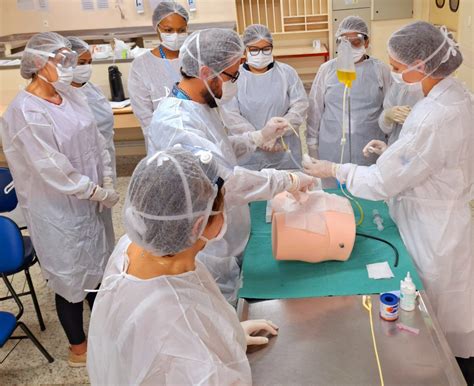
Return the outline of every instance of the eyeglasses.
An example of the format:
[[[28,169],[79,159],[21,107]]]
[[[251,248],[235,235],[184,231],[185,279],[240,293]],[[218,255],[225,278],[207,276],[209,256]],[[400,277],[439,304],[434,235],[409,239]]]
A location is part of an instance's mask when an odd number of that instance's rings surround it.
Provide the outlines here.
[[[337,37],[336,42],[337,46],[338,45],[343,41],[341,40],[346,40],[350,42],[352,47],[355,48],[360,48],[363,44],[364,46],[365,42],[368,38],[366,35],[362,34],[357,34],[357,36],[347,37],[349,36],[341,36]]]
[[[238,79],[240,75],[240,72],[238,71],[233,75],[230,74],[224,71],[221,73],[225,75],[231,79],[231,83],[235,83]]]
[[[249,52],[251,56],[256,56],[261,52],[265,55],[270,55],[272,54],[273,46],[268,46],[261,48],[253,46],[249,46],[248,49]]]

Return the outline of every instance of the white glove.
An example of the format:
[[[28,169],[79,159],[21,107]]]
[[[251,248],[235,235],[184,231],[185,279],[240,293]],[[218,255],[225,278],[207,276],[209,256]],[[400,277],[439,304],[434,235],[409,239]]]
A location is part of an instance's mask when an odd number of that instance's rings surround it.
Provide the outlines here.
[[[302,167],[303,166],[305,172],[313,177],[324,178],[336,177],[336,173],[338,164],[329,161],[323,160],[319,160],[312,158],[305,154],[303,157]]]
[[[273,140],[271,141],[266,143],[261,146],[260,148],[264,151],[273,153],[274,152],[282,152],[285,150],[281,144],[275,140]]]
[[[370,156],[370,154],[374,154],[381,155],[387,148],[387,144],[384,142],[380,140],[371,140],[363,149],[363,154],[366,158]]]
[[[264,144],[284,135],[288,129],[289,125],[288,121],[284,118],[278,117],[273,117],[268,121],[263,129],[250,133],[253,140],[256,146],[260,147]]]
[[[385,122],[391,123],[394,122],[402,125],[411,111],[411,107],[409,106],[395,106],[384,110],[384,118]]]
[[[264,336],[253,336],[260,331],[264,331],[269,333],[272,335],[278,335],[278,328],[275,324],[270,321],[261,319],[262,320],[249,320],[240,323],[245,333],[247,345],[263,345],[268,343],[269,341],[268,337]]]
[[[98,202],[104,206],[108,208],[112,208],[118,202],[120,197],[119,197],[118,193],[114,190],[105,189],[99,186],[96,186],[93,192],[93,193],[89,199],[92,201],[94,201]]]
[[[107,190],[114,190],[114,187],[113,178],[108,176],[106,176],[103,178],[103,182],[102,187]]]
[[[317,184],[317,179],[313,177],[301,172],[291,172],[289,174],[291,182],[291,186],[286,190],[290,193],[300,191],[306,191],[312,187]]]

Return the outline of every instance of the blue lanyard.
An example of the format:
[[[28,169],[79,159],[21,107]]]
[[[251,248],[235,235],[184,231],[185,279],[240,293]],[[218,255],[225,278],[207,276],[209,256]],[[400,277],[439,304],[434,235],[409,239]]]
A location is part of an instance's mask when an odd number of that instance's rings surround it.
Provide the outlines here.
[[[163,50],[161,45],[160,44],[159,49],[160,55],[162,59],[167,59],[165,54]]]
[[[172,95],[177,98],[179,99],[186,100],[191,100],[191,98],[175,84],[173,87],[172,91]]]

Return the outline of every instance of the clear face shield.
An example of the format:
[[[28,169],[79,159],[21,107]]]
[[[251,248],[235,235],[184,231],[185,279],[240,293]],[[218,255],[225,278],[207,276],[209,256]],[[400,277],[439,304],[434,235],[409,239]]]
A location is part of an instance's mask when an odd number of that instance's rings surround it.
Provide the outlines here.
[[[63,68],[74,68],[77,64],[77,60],[78,58],[77,53],[66,48],[62,48],[53,53],[34,49],[30,48],[26,48],[25,51],[34,54],[51,58],[51,62],[56,66]]]
[[[368,38],[366,35],[359,33],[355,36],[350,36],[342,35],[336,38],[336,45],[339,46],[343,40],[344,40],[348,41],[353,49],[358,49],[364,46],[365,46],[365,42]]]

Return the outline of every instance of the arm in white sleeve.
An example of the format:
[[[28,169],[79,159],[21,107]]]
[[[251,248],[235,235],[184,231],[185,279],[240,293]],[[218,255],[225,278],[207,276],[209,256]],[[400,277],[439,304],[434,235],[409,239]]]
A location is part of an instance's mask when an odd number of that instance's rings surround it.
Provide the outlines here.
[[[103,135],[97,129],[99,152],[100,150],[101,156],[103,167],[103,177],[109,177],[113,179],[115,179],[112,163],[111,155],[108,148],[107,147],[107,143]]]
[[[239,104],[237,97],[234,97],[233,99],[221,107],[219,107],[225,125],[228,130],[230,135],[237,135],[242,134],[246,132],[259,130],[246,119],[242,116],[240,111]]]
[[[423,122],[414,134],[401,137],[395,142],[380,156],[375,164],[368,167],[352,165],[348,167],[342,164],[338,171],[337,177],[342,180],[346,179],[346,186],[351,193],[358,197],[374,200],[388,199],[397,195],[404,191],[411,189],[422,183],[432,174],[443,167],[446,150],[446,146],[440,138],[439,131],[442,130],[433,119],[431,122]],[[446,118],[443,127],[455,127],[456,123],[455,119]],[[340,173],[346,168],[346,177]],[[450,152],[455,152],[455,149],[450,149]]]
[[[12,139],[12,145],[27,158],[31,166],[45,182],[52,188],[61,193],[75,196],[79,199],[89,199],[96,184],[89,177],[81,174],[73,167],[66,156],[59,151],[56,141],[54,137],[53,128],[46,118],[40,113],[35,113],[36,119],[32,122],[27,123]]]
[[[309,104],[308,100],[307,95],[302,82],[298,75],[294,69],[290,67],[287,72],[288,76],[288,82],[289,88],[288,92],[289,96],[289,104],[290,106],[287,112],[283,117],[287,119],[293,127],[297,130],[300,125],[305,121],[307,115]],[[287,134],[292,134],[292,131]]]
[[[224,185],[226,192],[226,202],[235,205],[244,205],[250,202],[264,200],[268,200],[272,198],[277,194],[291,187],[292,183],[288,172],[272,169],[264,169],[260,171],[253,171],[237,166],[228,177]]]
[[[330,68],[330,62],[326,62],[320,67],[318,72],[312,85],[309,97],[309,103],[307,123],[307,142],[308,146],[317,146],[319,134],[320,124],[324,110],[324,97],[326,89],[326,82],[327,74]]]
[[[128,80],[128,91],[133,112],[140,122],[143,132],[147,129],[150,124],[153,114],[153,104],[151,94],[149,88],[145,84],[143,80],[143,74],[139,72],[141,67],[136,63],[132,63]]]
[[[400,91],[398,87],[392,81],[390,73],[390,69],[385,64],[381,63],[379,68],[380,68],[380,76],[382,81],[383,87],[384,98],[383,105],[383,110],[378,120],[379,126],[384,133],[388,135],[395,129],[396,123],[392,122],[387,122],[385,119],[385,110],[391,108],[397,104],[396,100],[397,96]]]

